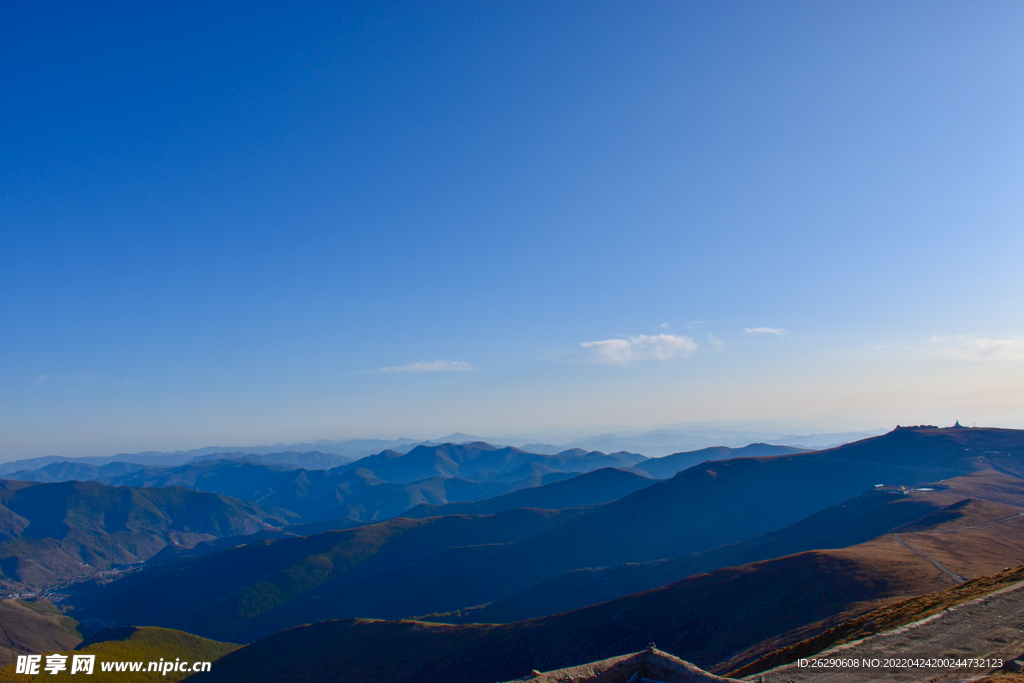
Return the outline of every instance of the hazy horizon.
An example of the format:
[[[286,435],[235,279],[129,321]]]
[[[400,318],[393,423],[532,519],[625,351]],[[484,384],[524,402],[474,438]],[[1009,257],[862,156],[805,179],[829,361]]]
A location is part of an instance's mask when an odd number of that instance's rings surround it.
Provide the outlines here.
[[[597,442],[607,438],[622,445],[617,448],[605,448],[604,451],[625,450],[657,458],[673,452],[696,450],[712,446],[740,447],[759,442],[814,448],[829,447],[887,432],[900,425],[865,427],[849,421],[835,418],[825,421],[815,421],[781,418],[772,420],[727,420],[651,425],[639,427],[608,425],[574,429],[552,429],[536,432],[473,434],[460,431],[441,434],[377,434],[328,438],[309,438],[279,441],[210,443],[198,442],[180,447],[173,441],[161,447],[108,448],[58,453],[25,453],[0,456],[0,463],[42,456],[76,457],[107,457],[123,454],[155,452],[170,453],[212,449],[241,450],[252,449],[263,452],[279,447],[284,450],[295,450],[296,446],[329,452],[338,445],[353,447],[361,442],[456,443],[478,440],[496,445],[523,448],[540,445],[564,448],[584,447],[602,451]],[[964,427],[1024,428],[1023,424],[989,425],[961,421]],[[948,428],[956,422],[903,422],[902,427],[926,423]],[[678,449],[665,448],[666,444],[679,444]],[[369,449],[375,453],[387,446]]]

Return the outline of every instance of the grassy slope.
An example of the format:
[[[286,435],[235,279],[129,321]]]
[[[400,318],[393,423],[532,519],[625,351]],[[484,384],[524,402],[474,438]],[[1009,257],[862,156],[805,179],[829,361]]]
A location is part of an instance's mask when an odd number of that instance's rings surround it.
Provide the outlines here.
[[[37,680],[44,681],[67,681],[86,680],[95,683],[133,683],[145,681],[178,681],[186,677],[187,673],[169,672],[165,675],[153,672],[130,673],[126,672],[101,672],[100,661],[141,661],[146,662],[163,660],[202,661],[213,662],[236,649],[239,645],[208,640],[191,634],[164,628],[146,627],[127,629],[131,632],[121,639],[95,642],[76,651],[60,650],[62,654],[68,655],[68,670],[57,674],[50,674],[44,671],[35,676],[16,674],[14,664],[0,669],[0,683]],[[70,674],[71,657],[75,654],[96,654],[96,661],[93,675]]]
[[[980,577],[955,587],[903,601],[871,611],[837,625],[815,636],[768,653],[754,661],[729,673],[729,677],[745,677],[807,657],[811,657],[830,648],[892,630],[928,617],[960,604],[1024,581],[1024,565],[991,575]]]

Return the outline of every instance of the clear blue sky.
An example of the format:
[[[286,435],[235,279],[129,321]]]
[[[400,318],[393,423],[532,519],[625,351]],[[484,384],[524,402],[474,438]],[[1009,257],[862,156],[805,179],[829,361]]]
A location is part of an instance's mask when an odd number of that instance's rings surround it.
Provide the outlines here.
[[[8,8],[0,33],[0,230],[0,458],[378,435],[436,436],[453,431],[489,434],[562,427],[640,426],[696,420],[839,416],[868,428],[916,421],[1024,424],[1024,4],[1016,2],[505,2],[458,3],[24,3]]]

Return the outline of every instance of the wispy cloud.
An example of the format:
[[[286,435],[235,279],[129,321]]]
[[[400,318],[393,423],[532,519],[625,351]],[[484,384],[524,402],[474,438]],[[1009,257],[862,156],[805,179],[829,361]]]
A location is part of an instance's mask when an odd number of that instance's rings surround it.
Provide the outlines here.
[[[932,337],[929,341],[929,347],[934,351],[948,357],[964,360],[980,361],[991,360],[1024,360],[1024,339],[1017,338],[1003,339],[993,339],[972,335],[944,335]]]
[[[30,378],[29,381],[37,385],[41,385],[45,383],[51,379],[51,375],[45,373],[35,377]]]
[[[789,331],[781,328],[759,327],[751,328],[744,328],[744,332],[748,334],[765,335],[775,335],[780,336],[789,334]]]
[[[623,339],[613,339],[598,341],[584,342],[580,345],[592,354],[590,359],[594,362],[625,365],[629,365],[636,361],[653,360],[666,361],[690,355],[698,348],[697,344],[689,337],[666,334],[641,335]]]
[[[725,346],[724,341],[713,334],[709,333],[708,338],[709,342],[711,343],[715,350],[720,352],[725,350]]]
[[[412,363],[402,366],[396,366],[380,368],[378,372],[389,373],[421,373],[434,372],[457,371],[469,371],[474,369],[470,363],[457,361],[437,360],[436,361]]]

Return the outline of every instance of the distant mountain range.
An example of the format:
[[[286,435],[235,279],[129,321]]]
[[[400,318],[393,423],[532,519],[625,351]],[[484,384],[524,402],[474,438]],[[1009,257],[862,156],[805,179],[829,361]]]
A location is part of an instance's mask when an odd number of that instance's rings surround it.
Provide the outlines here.
[[[501,680],[635,651],[652,642],[715,673],[730,671],[880,604],[932,591],[1024,561],[1024,454],[1024,432],[1014,430],[914,427],[819,451],[759,443],[740,448],[716,447],[651,459],[635,453],[571,449],[548,454],[472,441],[386,449],[336,465],[327,451],[197,454],[184,464],[52,462],[11,474],[31,481],[0,481],[0,569],[9,587],[46,586],[85,628],[106,624],[177,628],[207,638],[254,644],[228,655],[213,668],[218,680],[358,680],[479,682]],[[26,620],[53,638],[59,619]]]
[[[415,555],[389,547],[390,523],[311,537],[333,548],[344,533],[353,539],[374,538],[371,550],[361,540],[344,555],[372,558],[383,552],[401,560],[385,565],[368,564],[356,571],[329,570],[285,599],[213,631],[195,631],[207,637],[247,640],[293,624],[350,616],[385,618],[452,614],[451,619],[475,618],[465,609],[493,602],[492,611],[517,606],[517,615],[537,616],[522,609],[549,599],[554,607],[586,601],[587,590],[566,590],[556,577],[577,570],[675,558],[669,562],[615,577],[620,587],[641,589],[715,568],[772,558],[781,554],[857,543],[933,510],[938,503],[870,498],[856,498],[879,483],[909,486],[969,474],[980,469],[998,470],[1013,483],[1024,470],[1022,433],[1005,430],[902,430],[827,451],[704,462],[664,481],[637,488],[621,498],[569,514],[541,531],[505,531],[517,537],[485,541],[453,535],[429,552]],[[146,610],[163,610],[165,622],[147,622],[157,613],[134,614],[125,606],[143,603],[123,596],[91,599],[97,615],[122,619],[180,628],[214,629],[213,614],[185,622],[177,621],[175,593],[160,570],[142,570],[121,586],[136,585],[140,594],[167,596],[167,604],[146,600]],[[240,595],[271,582],[263,573],[250,585],[233,573],[235,567],[252,565],[241,549],[204,558],[201,565],[178,567],[173,579],[191,586],[207,575],[230,576]],[[574,489],[624,484],[627,489],[641,484],[627,472],[604,471],[513,494],[545,501],[570,500]],[[514,467],[521,456],[506,449],[461,452],[450,448],[433,451],[445,466],[466,461],[492,467],[495,460]],[[270,556],[293,557],[282,541],[267,541]],[[479,504],[500,509],[505,505],[499,498]],[[590,596],[606,600],[609,593],[596,590]],[[311,560],[300,553],[301,564]]]
[[[758,442],[770,442],[805,449],[817,449],[830,447],[880,434],[885,430],[849,432],[808,433],[802,434],[775,430],[725,429],[694,425],[686,428],[667,428],[638,433],[604,434],[553,441],[538,440],[538,435],[526,436],[507,435],[487,437],[456,433],[436,439],[418,440],[408,438],[327,440],[286,444],[245,446],[215,446],[183,451],[123,453],[109,456],[43,456],[0,463],[0,476],[23,470],[34,470],[54,462],[68,461],[94,465],[122,462],[155,466],[177,466],[205,458],[223,458],[227,454],[265,455],[273,458],[265,462],[282,462],[275,458],[283,454],[302,454],[316,452],[335,459],[328,464],[295,463],[307,469],[326,469],[387,450],[405,453],[420,445],[430,446],[484,442],[500,446],[515,446],[526,452],[551,455],[575,449],[608,453],[624,451],[656,457],[720,446],[739,447]]]
[[[642,477],[667,478],[696,463],[745,455],[794,454],[801,449],[757,443],[738,449],[720,447],[650,459],[637,454],[621,452],[609,454],[574,449],[554,454],[531,453],[520,449],[476,442],[465,444],[417,445],[406,453],[388,450],[330,468],[336,457],[317,451],[305,453],[290,452],[263,454],[215,453],[196,456],[188,464],[166,467],[123,462],[92,464],[76,461],[56,461],[32,470],[21,470],[5,475],[10,479],[40,482],[97,481],[112,485],[148,488],[174,486],[213,492],[295,512],[304,523],[344,518],[355,521],[381,521],[404,513],[414,507],[476,501],[569,478],[601,468],[626,469]],[[576,490],[593,489],[565,500],[534,501],[534,507],[566,507],[613,500],[595,480],[593,484],[576,485]],[[497,510],[494,505],[525,505],[530,495],[525,493],[509,502],[498,502],[485,509]]]

